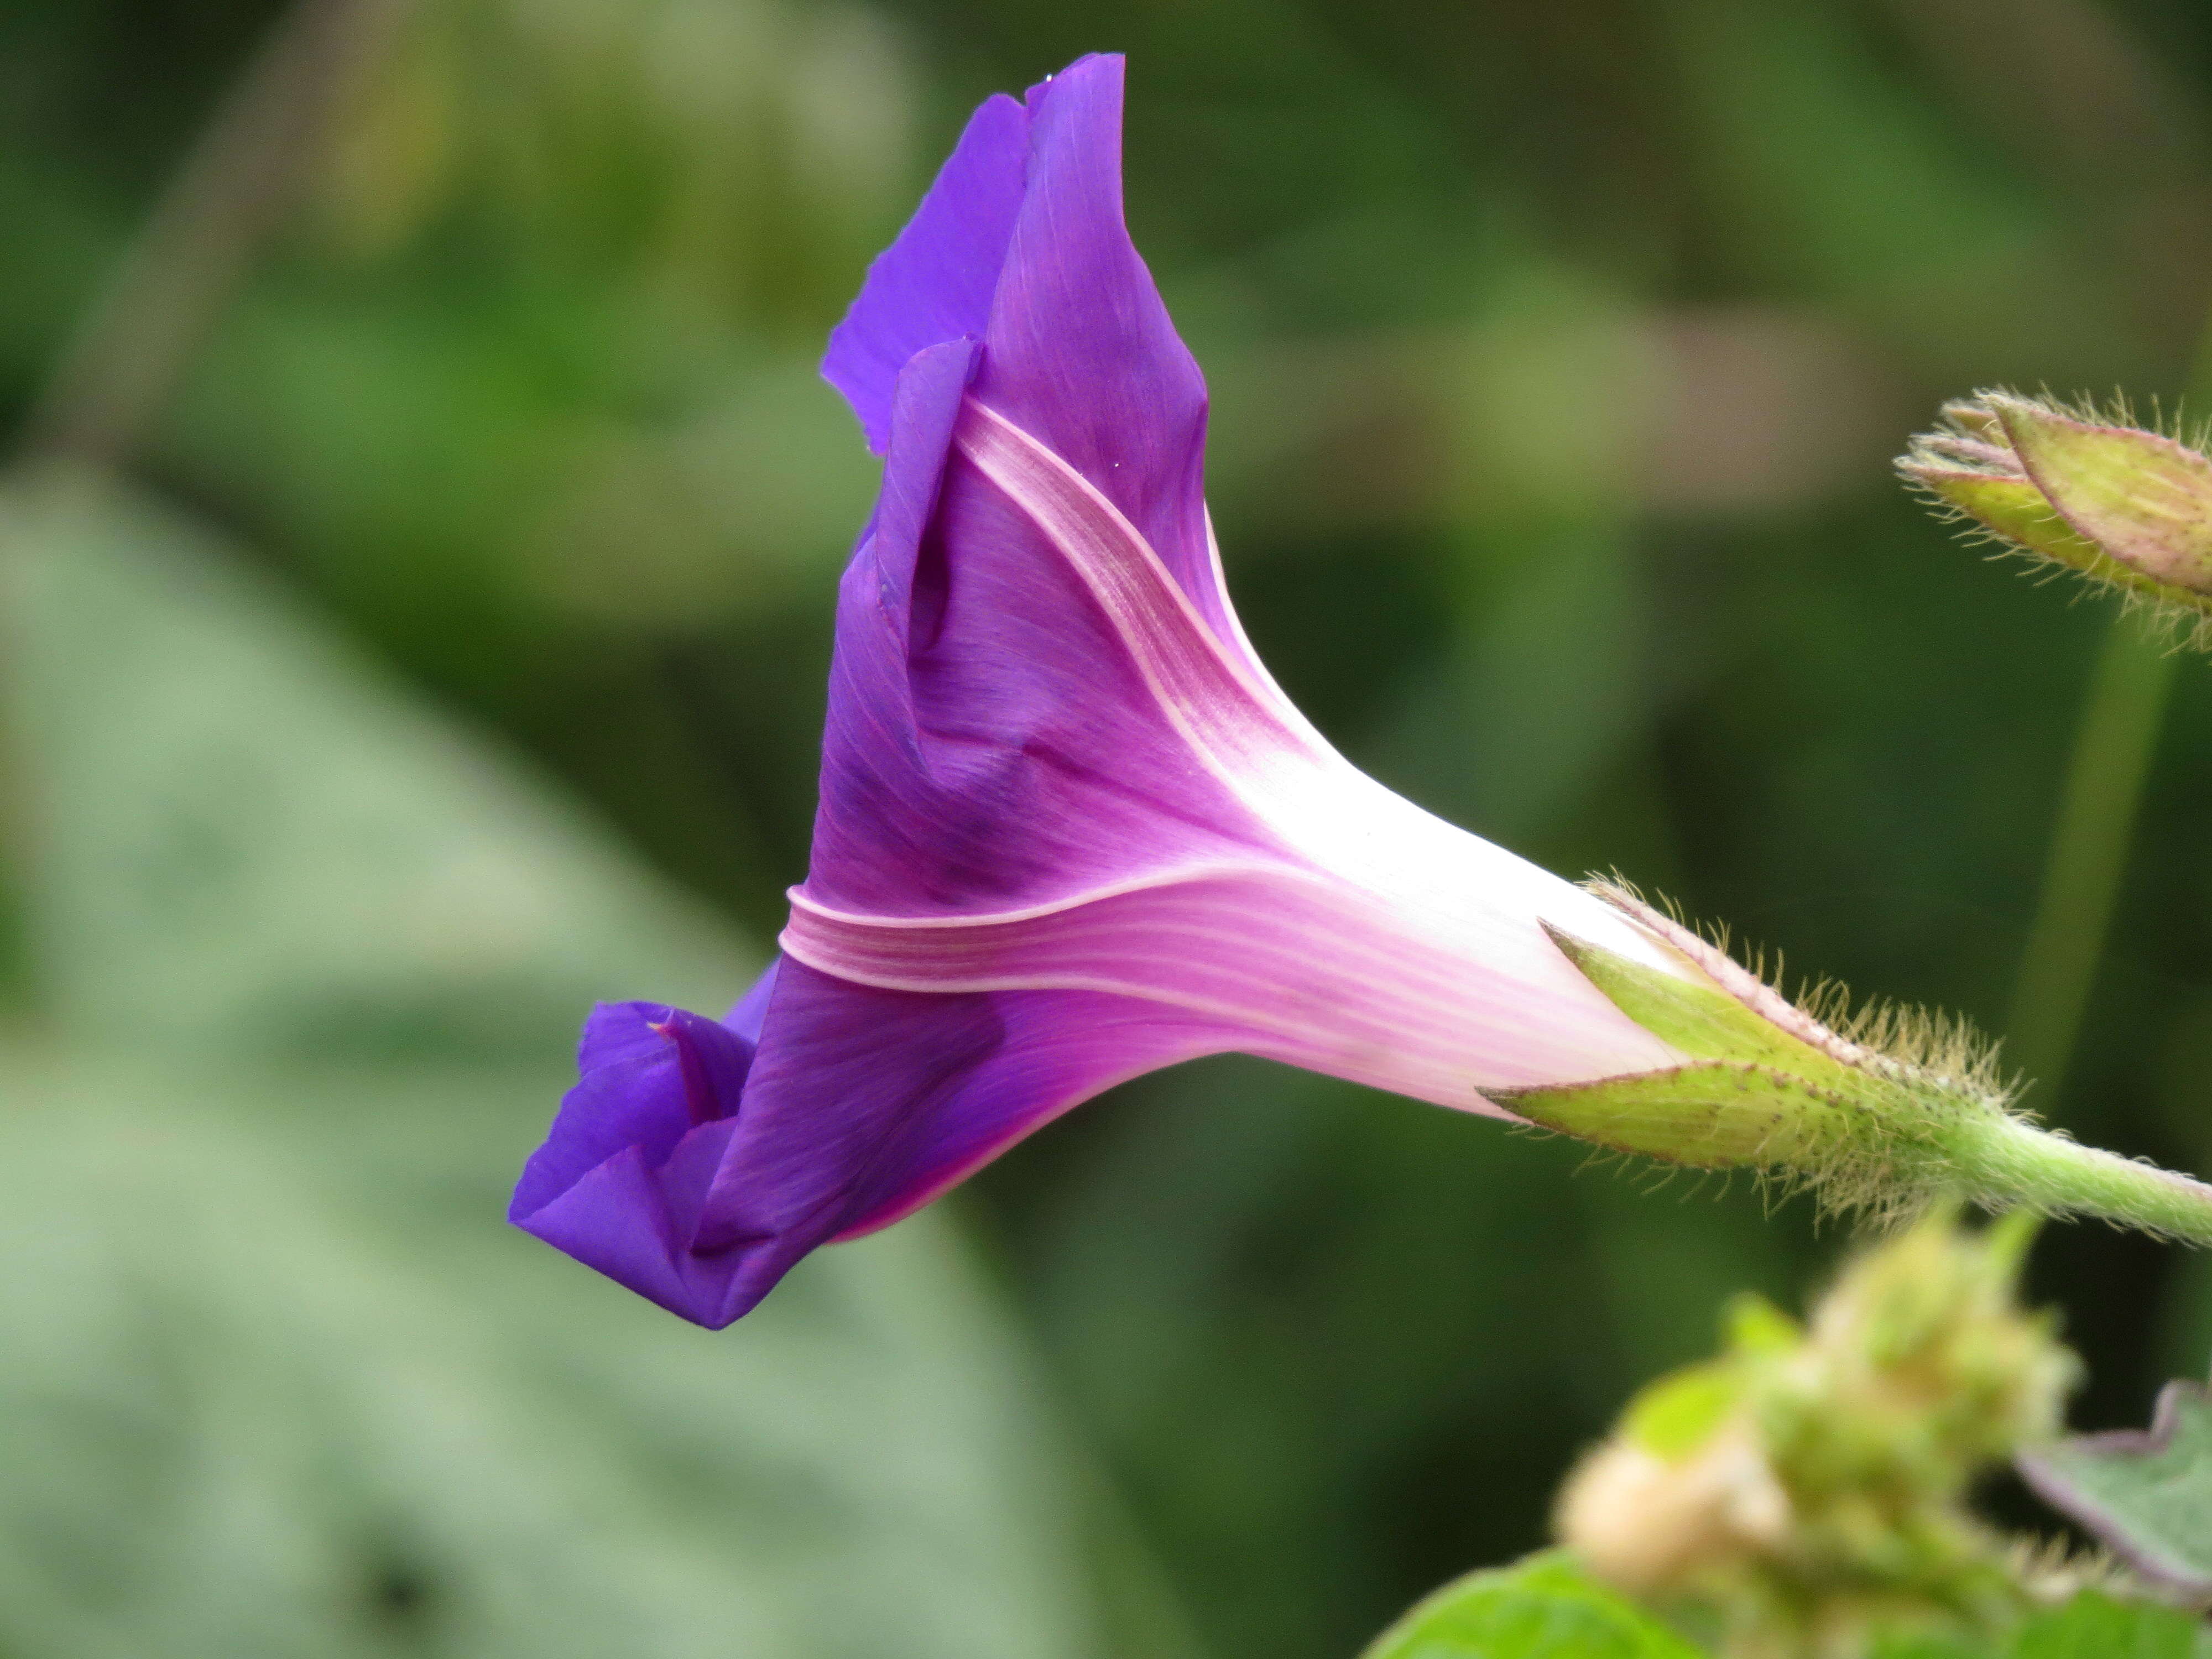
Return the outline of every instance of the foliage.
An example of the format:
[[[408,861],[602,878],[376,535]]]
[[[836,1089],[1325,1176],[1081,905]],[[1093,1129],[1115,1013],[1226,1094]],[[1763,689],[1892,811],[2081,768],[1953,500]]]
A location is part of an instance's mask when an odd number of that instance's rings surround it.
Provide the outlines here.
[[[2072,1437],[2033,1450],[2021,1460],[2024,1474],[2054,1506],[2090,1531],[2148,1580],[2198,1605],[2212,1605],[2212,1392],[2197,1383],[2172,1382],[2162,1391],[2148,1431],[2120,1431]]]
[[[1479,1571],[1435,1592],[1368,1649],[1363,1659],[1692,1659],[1696,1650],[1662,1625],[1582,1572],[1569,1556],[1554,1553],[1531,1558],[1510,1568]]]
[[[1362,1659],[1693,1659],[1702,1650],[1584,1574],[1569,1554],[1555,1552],[1530,1558],[1510,1568],[1479,1571],[1434,1592],[1367,1650]],[[2037,1614],[2003,1636],[1983,1640],[1914,1636],[1877,1644],[1869,1659],[2199,1659],[2212,1653],[2212,1634],[2174,1610],[2085,1590],[2061,1607]]]

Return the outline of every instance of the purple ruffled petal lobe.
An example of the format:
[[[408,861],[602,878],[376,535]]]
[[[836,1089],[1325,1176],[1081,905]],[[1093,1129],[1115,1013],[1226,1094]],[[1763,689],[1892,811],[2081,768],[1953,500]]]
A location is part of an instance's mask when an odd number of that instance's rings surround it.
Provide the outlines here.
[[[536,1232],[530,1219],[612,1158],[632,1154],[650,1171],[665,1165],[693,1129],[732,1117],[743,1098],[759,1026],[746,1030],[657,1002],[602,1002],[586,1020],[577,1051],[577,1083],[565,1097],[550,1133],[522,1171],[507,1218]],[[763,981],[775,983],[775,968]]]
[[[1214,1022],[1075,990],[953,994],[887,990],[838,978],[787,958],[772,1019],[697,1249],[738,1249],[750,1257],[742,1278],[747,1296],[757,1297],[800,1255],[828,1239],[871,1230],[911,1211],[1022,1136],[1117,1080],[1232,1044],[1235,1036]]]
[[[520,1226],[574,1259],[684,1318],[718,1329],[737,1315],[722,1311],[726,1304],[728,1273],[721,1263],[696,1256],[689,1246],[698,1232],[708,1194],[738,1121],[726,1118],[697,1127],[679,1138],[664,1161],[655,1164],[642,1146],[628,1146],[592,1168],[543,1205],[514,1218]]]
[[[1052,1117],[1125,1077],[1233,1045],[1234,1034],[1218,1025],[1110,997],[1066,991],[948,995],[885,990],[842,981],[786,958],[776,975],[768,1024],[737,1115],[686,1128],[673,1121],[684,1106],[666,1066],[594,1075],[655,1132],[598,1160],[517,1220],[534,1234],[680,1316],[717,1329],[747,1312],[805,1255],[830,1239],[872,1231],[909,1212]],[[670,1012],[640,1004],[649,1026]]]
[[[899,374],[915,354],[934,344],[983,333],[1012,230],[1024,198],[1029,143],[1029,115],[1023,105],[1002,94],[986,101],[976,112],[915,216],[893,244],[872,264],[855,303],[831,335],[822,372],[850,403],[874,453],[883,454],[890,442],[895,390]]]

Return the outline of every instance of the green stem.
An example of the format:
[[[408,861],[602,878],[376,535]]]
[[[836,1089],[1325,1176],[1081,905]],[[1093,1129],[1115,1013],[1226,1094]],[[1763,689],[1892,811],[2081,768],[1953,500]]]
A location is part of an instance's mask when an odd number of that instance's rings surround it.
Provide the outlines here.
[[[1999,1206],[2018,1205],[2046,1214],[2087,1215],[2204,1246],[2212,1246],[2212,1186],[2072,1140],[1994,1111],[1962,1121],[1944,1149],[1960,1182],[1976,1200]]]
[[[2105,948],[2146,781],[2175,675],[2176,659],[2140,618],[2123,618],[2108,633],[2079,720],[2037,909],[2021,965],[2008,1029],[2010,1060],[2053,1095],[2063,1081]]]

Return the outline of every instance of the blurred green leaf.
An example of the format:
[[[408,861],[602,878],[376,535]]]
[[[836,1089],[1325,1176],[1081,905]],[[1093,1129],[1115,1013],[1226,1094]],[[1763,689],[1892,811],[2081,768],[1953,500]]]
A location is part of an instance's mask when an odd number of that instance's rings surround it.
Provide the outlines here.
[[[2135,1602],[2123,1602],[2091,1591],[2077,1596],[2067,1607],[2030,1621],[2014,1638],[2011,1659],[2190,1659],[2212,1652],[2212,1638],[2194,1618],[2173,1609]]]
[[[412,1654],[816,1656],[1091,1655],[1106,1640],[1088,1571],[1084,1474],[1040,1406],[1028,1362],[941,1215],[812,1258],[754,1318],[718,1336],[682,1324],[505,1225],[504,1192],[565,1083],[568,1036],[592,995],[735,996],[746,958],[505,756],[441,726],[189,522],[83,474],[14,486],[0,505],[6,684],[31,845],[24,865],[47,1034],[0,1050],[0,1650],[29,1659]]]
[[[1869,1659],[2201,1659],[2212,1655],[2212,1634],[2188,1615],[2168,1607],[2115,1599],[2093,1590],[2078,1595],[2063,1607],[2035,1615],[2007,1638],[1978,1642],[1960,1638],[1903,1637],[1877,1642]]]
[[[591,1000],[618,994],[726,1003],[744,988],[752,963],[708,924],[642,874],[584,817],[486,740],[463,736],[406,702],[392,680],[252,576],[206,532],[86,475],[61,471],[0,495],[0,623],[30,820],[29,925],[45,1006],[68,1030],[104,1042],[127,1011],[131,1046],[198,1049],[228,1057],[428,1043],[467,1051],[536,1052],[566,1042]]]
[[[2072,1437],[2020,1456],[2021,1469],[2039,1493],[2153,1582],[2200,1603],[2212,1603],[2212,1390],[2200,1384],[2176,1382],[2160,1392],[2151,1429]]]
[[[1565,1554],[1552,1553],[1531,1558],[1512,1568],[1474,1574],[1431,1595],[1367,1650],[1362,1659],[1696,1659],[1697,1650],[1613,1591],[1589,1580]]]
[[[0,1125],[0,1648],[21,1656],[386,1654],[727,1656],[1054,1655],[1094,1650],[1066,1516],[1054,1512],[1066,1468],[1023,1395],[1024,1367],[945,1230],[927,1224],[826,1259],[740,1331],[719,1337],[686,1327],[451,1199],[498,1191],[456,1170],[422,1156],[374,1161],[375,1190],[347,1169],[360,1121],[490,1091],[514,1108],[538,1079],[208,1074],[52,1057],[9,1050],[9,1107]],[[307,1110],[330,1126],[287,1136],[270,1126]]]
[[[1477,1572],[1435,1593],[1367,1650],[1362,1659],[1696,1659],[1701,1650],[1612,1590],[1593,1581],[1564,1553],[1549,1551],[1509,1569]],[[2197,1659],[2212,1653],[2212,1636],[2187,1613],[2085,1591],[2061,1607],[2036,1615],[2004,1636],[1988,1638],[1915,1635],[1876,1638],[1870,1659]]]

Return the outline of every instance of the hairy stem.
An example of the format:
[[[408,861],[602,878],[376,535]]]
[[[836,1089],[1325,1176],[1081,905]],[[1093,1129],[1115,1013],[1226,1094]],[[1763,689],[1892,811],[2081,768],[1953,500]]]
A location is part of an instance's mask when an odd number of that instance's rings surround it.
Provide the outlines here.
[[[2003,1114],[1974,1114],[1946,1136],[1945,1152],[1961,1186],[1976,1200],[1996,1206],[2019,1205],[2040,1213],[2092,1216],[2203,1246],[2212,1246],[2212,1185],[2081,1144]]]

